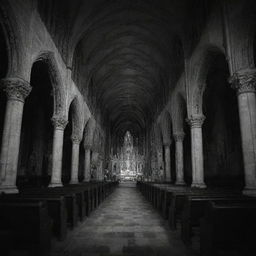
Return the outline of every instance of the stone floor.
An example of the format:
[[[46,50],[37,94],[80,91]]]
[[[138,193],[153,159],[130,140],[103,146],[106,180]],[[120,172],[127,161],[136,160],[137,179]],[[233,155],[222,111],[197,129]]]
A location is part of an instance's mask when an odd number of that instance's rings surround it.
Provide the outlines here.
[[[178,233],[170,231],[167,227],[166,223],[160,216],[135,188],[135,184],[129,183],[122,183],[104,202],[104,203],[73,231],[69,232],[68,238],[63,242],[55,242],[51,256],[117,256],[121,255],[132,256],[141,256],[145,255],[150,256],[189,256],[194,255],[190,250],[186,248],[181,241]]]

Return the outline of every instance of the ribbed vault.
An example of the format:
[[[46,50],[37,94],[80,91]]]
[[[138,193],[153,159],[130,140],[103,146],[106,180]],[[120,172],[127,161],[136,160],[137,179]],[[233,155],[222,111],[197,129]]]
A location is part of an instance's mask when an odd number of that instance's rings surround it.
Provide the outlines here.
[[[130,1],[62,1],[58,4],[47,1],[40,1],[39,7],[43,18],[52,32],[56,26],[49,21],[49,17],[55,16],[59,23],[66,23],[61,18],[65,14],[69,24],[63,27],[62,32],[54,36],[57,42],[64,40],[68,43],[68,47],[61,48],[68,65],[72,65],[73,73],[73,78],[89,104],[93,112],[97,111],[93,109],[100,109],[101,114],[110,125],[111,133],[122,137],[128,129],[137,137],[144,132],[153,119],[157,109],[161,108],[166,101],[173,82],[184,68],[180,35],[185,10],[183,1],[148,1],[144,0]]]

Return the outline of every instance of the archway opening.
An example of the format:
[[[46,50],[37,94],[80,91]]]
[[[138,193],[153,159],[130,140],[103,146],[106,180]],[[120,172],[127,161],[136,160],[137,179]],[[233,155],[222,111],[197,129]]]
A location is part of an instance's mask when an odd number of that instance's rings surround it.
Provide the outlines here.
[[[228,65],[224,55],[220,54],[216,54],[213,58],[206,79],[206,88],[203,97],[203,112],[206,117],[203,127],[204,166],[205,174],[205,181],[208,186],[229,187],[243,187],[244,180],[241,142],[238,107],[237,98],[235,90],[233,90],[228,82],[229,72]]]
[[[52,85],[51,83],[48,65],[42,61],[38,61],[33,64],[31,72],[31,78],[30,82],[32,87],[32,90],[25,102],[23,116],[21,134],[20,152],[19,157],[17,187],[47,186],[50,180],[52,160],[52,149],[53,127],[51,122],[51,118],[53,114],[53,104]]]

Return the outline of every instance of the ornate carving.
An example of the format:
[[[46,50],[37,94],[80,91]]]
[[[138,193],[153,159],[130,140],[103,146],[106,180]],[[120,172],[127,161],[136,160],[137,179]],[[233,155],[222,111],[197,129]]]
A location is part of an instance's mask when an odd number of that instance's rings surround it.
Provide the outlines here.
[[[55,129],[64,130],[66,126],[68,123],[68,122],[64,117],[54,116],[53,115],[52,120],[51,118],[54,128]]]
[[[31,91],[32,88],[28,82],[20,78],[6,78],[0,80],[0,85],[6,93],[8,101],[9,100],[14,100],[24,102],[26,97],[28,96]]]
[[[237,90],[237,94],[248,93],[255,93],[256,77],[256,69],[245,69],[247,70],[242,70],[235,73],[234,74],[233,76],[229,78],[229,83],[230,81],[231,85],[232,88]]]
[[[192,127],[190,128],[201,128],[204,122],[205,118],[205,116],[203,115],[200,115],[196,116],[191,116],[191,117],[187,119],[188,124]]]
[[[81,140],[81,137],[78,135],[72,135],[71,138],[72,143],[75,144],[80,144]]]
[[[174,134],[173,135],[175,142],[179,141],[183,141],[184,139],[185,133],[183,132],[178,132]]]

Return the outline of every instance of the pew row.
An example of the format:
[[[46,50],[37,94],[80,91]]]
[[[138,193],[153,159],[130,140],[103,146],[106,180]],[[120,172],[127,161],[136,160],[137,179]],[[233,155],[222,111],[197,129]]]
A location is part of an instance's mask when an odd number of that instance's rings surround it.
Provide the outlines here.
[[[200,228],[200,254],[204,256],[213,256],[222,254],[223,255],[228,255],[231,253],[235,253],[235,255],[242,255],[244,256],[255,255],[256,247],[255,239],[256,223],[256,206],[255,202],[242,201],[238,202],[234,201],[227,202],[219,201],[211,201],[207,203],[204,216],[201,221]]]
[[[6,241],[7,245],[5,245],[5,255],[9,254],[11,250],[24,250],[28,251],[32,255],[44,255],[50,251],[51,245],[51,220],[48,214],[47,203],[44,201],[36,202],[33,200],[25,200],[27,201],[4,202],[0,202],[0,230],[9,230],[9,239]]]
[[[29,255],[47,255],[50,249],[52,235],[59,240],[63,240],[66,238],[68,227],[73,228],[78,224],[78,220],[83,221],[106,197],[112,193],[118,182],[87,182],[74,185],[67,185],[63,187],[51,188],[29,188],[21,189],[18,194],[0,194],[0,233],[1,241],[5,241],[5,245],[2,246],[5,256],[15,250],[24,250],[30,253]],[[38,212],[36,212],[36,206]]]

